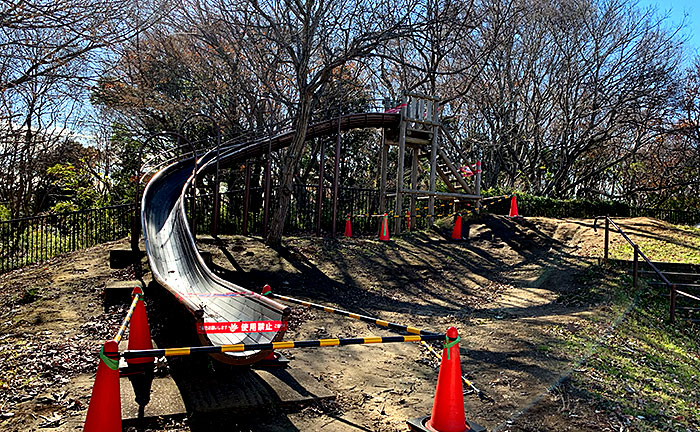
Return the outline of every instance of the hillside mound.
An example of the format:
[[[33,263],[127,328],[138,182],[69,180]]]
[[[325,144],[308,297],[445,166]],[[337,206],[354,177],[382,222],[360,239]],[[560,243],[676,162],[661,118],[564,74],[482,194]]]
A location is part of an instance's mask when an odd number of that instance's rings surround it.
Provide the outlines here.
[[[465,396],[468,417],[492,429],[525,430],[653,429],[665,421],[692,429],[699,421],[689,404],[646,416],[639,404],[654,406],[656,400],[674,400],[667,389],[626,406],[610,388],[624,386],[598,363],[620,353],[602,342],[624,337],[619,345],[633,348],[635,334],[646,331],[650,348],[668,328],[653,325],[656,315],[634,318],[634,328],[625,327],[640,298],[630,294],[627,276],[596,266],[602,251],[603,231],[594,232],[592,220],[534,218],[514,219],[486,215],[464,223],[465,242],[448,241],[440,230],[407,233],[387,243],[371,238],[338,239],[290,236],[281,250],[266,248],[257,237],[199,237],[197,246],[213,254],[212,269],[222,277],[256,291],[269,283],[275,292],[421,328],[442,331],[454,324],[461,332],[462,371],[483,393]],[[106,282],[134,278],[132,269],[117,271],[108,269],[108,249],[126,246],[126,242],[104,245],[0,276],[2,311],[0,334],[0,398],[2,430],[17,431],[50,425],[62,430],[79,428],[87,407],[99,343],[115,333],[126,306],[103,311],[101,293]],[[405,420],[430,413],[437,374],[436,363],[428,352],[412,343],[379,346],[356,346],[283,351],[292,360],[290,367],[311,375],[336,395],[335,402],[290,409],[271,406],[266,414],[188,413],[177,419],[162,419],[157,430],[204,430],[224,426],[246,430],[354,430],[405,431]],[[339,316],[295,307],[286,340],[389,335],[385,330]],[[185,346],[197,337],[192,321],[172,297],[154,287],[146,296],[155,340],[163,347]],[[225,365],[186,358],[168,362],[178,388],[188,388],[188,378],[235,379],[235,370]],[[670,361],[676,369],[685,371],[698,357],[697,345],[682,332],[663,343],[682,347],[684,354]],[[650,233],[672,237],[679,228],[643,218],[621,222],[642,238]],[[596,378],[607,384],[592,389],[589,380]],[[622,381],[635,391],[642,391],[633,380]],[[683,385],[689,377],[679,375],[674,379]]]

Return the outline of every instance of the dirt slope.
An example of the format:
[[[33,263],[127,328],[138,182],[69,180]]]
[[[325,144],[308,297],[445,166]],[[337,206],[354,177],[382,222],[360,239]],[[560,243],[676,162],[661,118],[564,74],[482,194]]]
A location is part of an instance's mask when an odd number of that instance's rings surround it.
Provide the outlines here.
[[[552,351],[550,342],[557,332],[578,332],[580,322],[600,310],[598,305],[575,300],[589,282],[588,267],[600,257],[602,232],[594,233],[591,220],[518,219],[488,216],[464,224],[469,241],[455,244],[436,232],[410,233],[383,244],[371,238],[334,240],[296,237],[287,239],[284,250],[273,251],[251,237],[199,238],[200,247],[214,254],[214,269],[222,276],[254,290],[268,283],[277,292],[439,332],[453,325],[460,329],[463,371],[487,397],[469,393],[465,399],[469,417],[493,430],[588,430],[592,427],[620,430],[620,416],[583,407],[586,418],[561,416],[556,404],[545,409],[542,404],[553,399],[548,389],[565,377],[578,359]],[[0,300],[4,306],[0,323],[0,428],[7,431],[32,430],[48,425],[71,431],[84,415],[89,397],[89,384],[100,342],[115,332],[125,308],[102,312],[101,291],[108,279],[130,279],[129,271],[110,271],[106,255],[113,245],[104,245],[0,276]],[[205,420],[165,423],[161,429],[206,430],[224,423],[234,430],[282,430],[386,431],[405,430],[405,419],[430,414],[437,373],[434,361],[426,351],[414,344],[359,346],[286,351],[293,367],[307,372],[337,394],[335,403],[245,417],[222,414]],[[384,335],[386,331],[340,317],[296,308],[287,339]],[[178,346],[190,341],[192,334],[169,334],[168,320],[182,312],[155,294],[148,305],[156,337]],[[521,425],[521,411],[545,410],[536,429]]]

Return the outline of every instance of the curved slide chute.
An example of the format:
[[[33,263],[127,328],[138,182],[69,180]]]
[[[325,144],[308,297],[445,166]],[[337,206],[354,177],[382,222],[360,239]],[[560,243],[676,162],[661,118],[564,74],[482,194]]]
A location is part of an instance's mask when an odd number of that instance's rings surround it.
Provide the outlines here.
[[[218,345],[246,343],[264,343],[282,340],[290,312],[288,307],[216,276],[205,264],[197,249],[185,212],[185,195],[193,180],[193,171],[197,163],[197,175],[203,174],[214,169],[217,161],[216,152],[210,152],[197,161],[192,158],[181,160],[162,169],[153,176],[144,190],[141,213],[145,247],[154,279],[174,295],[196,317],[200,341],[206,345]],[[381,113],[350,114],[349,115],[308,126],[306,139],[335,134],[339,130],[360,128],[396,128],[400,120],[399,114]],[[270,148],[277,150],[290,145],[295,131],[289,131],[278,135],[220,149],[218,160],[220,167],[263,154]],[[219,360],[228,363],[241,365],[255,363],[269,355],[269,351],[246,351],[212,355]],[[243,324],[248,328],[243,331]]]

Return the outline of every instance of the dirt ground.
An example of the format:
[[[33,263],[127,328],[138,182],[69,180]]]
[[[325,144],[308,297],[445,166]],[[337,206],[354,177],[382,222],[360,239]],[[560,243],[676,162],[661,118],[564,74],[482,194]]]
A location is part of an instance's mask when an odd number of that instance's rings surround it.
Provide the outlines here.
[[[468,241],[454,243],[437,231],[410,233],[385,243],[369,238],[331,240],[311,237],[288,237],[281,252],[267,248],[256,237],[199,238],[200,249],[212,252],[214,272],[254,291],[269,283],[275,292],[429,330],[442,331],[451,326],[459,328],[462,371],[483,394],[471,392],[464,397],[468,418],[496,431],[627,430],[618,414],[593,409],[566,389],[568,375],[580,359],[550,350],[550,341],[556,331],[576,332],[580,321],[594,315],[605,316],[607,307],[586,301],[570,301],[591,282],[587,273],[601,255],[603,233],[592,231],[593,220],[520,219],[486,216],[464,224]],[[9,431],[44,430],[79,430],[87,408],[100,343],[115,333],[127,306],[116,306],[104,312],[101,295],[107,281],[134,279],[133,270],[109,270],[108,250],[127,246],[121,241],[64,256],[0,276],[0,429]],[[436,363],[427,350],[416,344],[388,344],[377,346],[348,346],[284,351],[294,368],[308,373],[335,394],[335,401],[244,416],[223,414],[198,423],[189,418],[163,419],[157,430],[205,430],[225,424],[230,430],[292,431],[392,431],[407,430],[405,420],[430,414],[437,377]],[[335,315],[295,307],[286,340],[389,335],[388,331]],[[155,338],[182,346],[190,340],[167,326],[168,317],[182,313],[171,300],[147,292],[149,313]],[[660,231],[644,218],[627,222]],[[601,333],[608,322],[601,320]]]

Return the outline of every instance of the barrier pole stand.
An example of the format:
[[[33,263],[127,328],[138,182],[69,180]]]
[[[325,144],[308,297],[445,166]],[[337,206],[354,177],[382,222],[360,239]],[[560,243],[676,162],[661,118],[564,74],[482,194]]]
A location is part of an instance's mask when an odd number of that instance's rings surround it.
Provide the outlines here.
[[[672,283],[671,287],[670,298],[670,322],[673,323],[675,322],[676,302],[676,285]]]
[[[605,219],[605,223],[604,254],[604,262],[606,265],[608,261],[609,251],[609,219],[607,215],[606,215]]]
[[[639,256],[639,249],[638,245],[635,244],[633,248],[634,249],[633,262],[633,288],[636,290],[638,287],[638,278]]]

